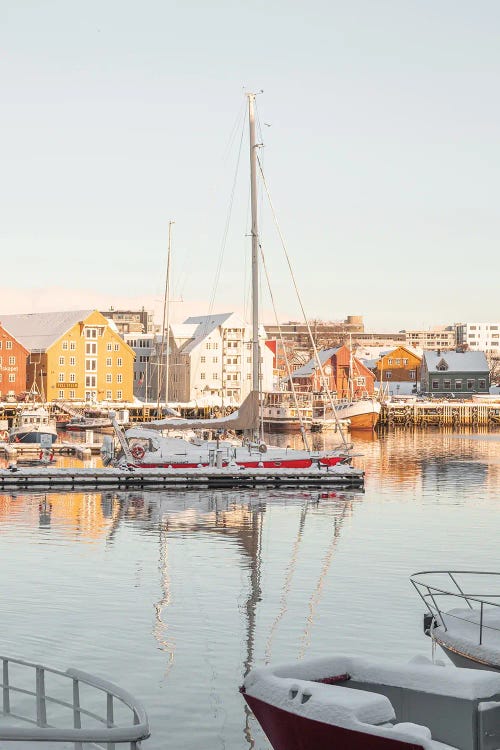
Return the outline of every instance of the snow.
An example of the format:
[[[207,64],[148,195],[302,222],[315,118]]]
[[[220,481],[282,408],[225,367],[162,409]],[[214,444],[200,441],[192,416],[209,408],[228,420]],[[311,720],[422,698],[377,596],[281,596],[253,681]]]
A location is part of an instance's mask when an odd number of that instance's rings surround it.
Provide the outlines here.
[[[485,608],[483,612],[483,620],[482,643],[479,645],[480,635],[480,611],[475,609],[450,609],[447,613],[443,613],[444,620],[447,630],[440,626],[434,628],[433,633],[438,641],[453,648],[454,650],[491,665],[500,668],[500,607],[492,607],[491,609]]]
[[[489,369],[485,353],[480,351],[467,351],[463,352],[449,351],[441,351],[438,355],[438,351],[429,351],[425,350],[423,356],[429,373],[433,373],[438,372],[437,365],[443,360],[448,366],[448,372],[488,372]]]

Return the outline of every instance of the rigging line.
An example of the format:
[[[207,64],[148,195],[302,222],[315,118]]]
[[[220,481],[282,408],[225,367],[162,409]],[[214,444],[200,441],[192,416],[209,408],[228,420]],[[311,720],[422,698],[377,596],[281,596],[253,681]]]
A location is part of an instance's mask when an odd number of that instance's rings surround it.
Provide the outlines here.
[[[349,450],[349,446],[346,439],[340,424],[333,400],[324,372],[323,364],[320,359],[319,355],[303,305],[289,257],[283,235],[280,228],[264,174],[261,162],[257,153],[257,161],[261,174],[264,187],[266,192],[273,217],[290,273],[292,281],[308,332],[317,364],[320,371],[320,381],[327,394],[332,412],[334,416],[337,428],[341,436],[342,442],[345,450]]]
[[[242,148],[244,133],[244,121],[243,119],[237,159],[228,209],[221,245],[219,256],[209,308],[209,315],[212,313],[217,289],[220,278],[220,274],[224,257],[227,240],[234,201]]]
[[[334,521],[334,533],[328,549],[323,560],[322,568],[315,588],[309,602],[309,615],[308,613],[306,624],[302,638],[302,646],[298,658],[302,659],[311,641],[311,630],[314,623],[314,615],[319,604],[326,579],[340,535],[340,527],[347,514],[347,509],[352,510],[352,501],[345,502],[337,524],[337,517]]]
[[[274,297],[271,286],[265,258],[261,244],[259,243],[260,253],[261,251],[262,266],[266,279],[272,306],[275,317],[275,321],[278,327],[278,331],[282,348],[285,355],[285,362],[292,393],[292,396],[300,423],[300,429],[304,447],[309,451],[310,449],[303,420],[302,412],[299,408],[298,400],[295,387],[293,380],[290,366],[284,345],[282,330],[279,322]]]
[[[308,506],[307,500],[303,506],[299,523],[299,528],[293,548],[290,562],[282,589],[279,605],[279,610],[271,627],[265,649],[265,663],[269,663],[271,656],[271,648],[275,633],[278,625],[288,610],[287,599],[297,564],[299,548],[302,540],[305,522]]]

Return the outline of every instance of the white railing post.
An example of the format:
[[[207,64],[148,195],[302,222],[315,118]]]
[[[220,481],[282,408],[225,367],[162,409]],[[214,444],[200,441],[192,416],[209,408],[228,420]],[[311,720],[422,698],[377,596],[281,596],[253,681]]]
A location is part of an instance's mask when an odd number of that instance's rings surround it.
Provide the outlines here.
[[[10,703],[9,680],[9,663],[7,659],[3,659],[3,709],[3,713],[6,714],[10,713]]]
[[[108,692],[107,694],[107,726],[110,728],[114,726],[114,712],[113,699],[113,695]],[[107,745],[108,750],[115,750],[115,743],[109,742]]]
[[[80,729],[81,727],[80,699],[79,683],[77,679],[73,679],[73,711],[74,729]],[[83,744],[80,742],[74,742],[75,750],[83,750]]]
[[[37,726],[43,727],[47,725],[46,714],[45,682],[44,675],[44,668],[40,666],[36,666],[36,699],[37,721]]]

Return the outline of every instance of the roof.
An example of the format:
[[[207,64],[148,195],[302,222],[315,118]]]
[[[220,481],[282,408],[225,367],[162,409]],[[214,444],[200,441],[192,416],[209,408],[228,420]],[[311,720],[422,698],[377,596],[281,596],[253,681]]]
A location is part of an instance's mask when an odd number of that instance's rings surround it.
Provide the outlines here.
[[[95,309],[85,310],[9,315],[0,315],[0,321],[4,328],[23,344],[30,351],[41,352],[45,351],[78,322],[83,321],[93,313]]]
[[[485,353],[478,351],[467,351],[463,352],[449,351],[426,351],[422,354],[429,372],[441,372],[444,370],[438,370],[437,366],[440,362],[444,362],[448,366],[447,371],[456,372],[488,372],[489,368]]]
[[[292,378],[307,377],[311,376],[318,366],[316,358],[312,358],[303,366],[292,373]],[[338,351],[340,347],[336,347],[322,350],[318,353],[319,359],[322,365]]]

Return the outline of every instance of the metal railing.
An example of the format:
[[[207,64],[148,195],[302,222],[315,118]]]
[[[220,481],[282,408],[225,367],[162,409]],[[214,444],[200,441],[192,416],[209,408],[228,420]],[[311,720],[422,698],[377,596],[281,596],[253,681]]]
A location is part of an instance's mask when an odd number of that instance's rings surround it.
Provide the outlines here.
[[[441,626],[446,633],[449,628],[445,619],[452,618],[478,627],[478,644],[483,645],[484,630],[491,630],[500,633],[500,572],[463,570],[455,571],[436,570],[419,572],[412,575],[410,581],[421,598],[433,619],[436,626]],[[478,621],[455,613],[450,613],[449,609],[445,609],[443,603],[456,603],[458,599],[463,601],[469,610],[480,613]],[[495,588],[487,593],[477,593],[466,590],[469,584],[468,577],[475,582],[482,576],[490,584],[489,579],[496,584]],[[491,608],[498,608],[499,626],[484,623],[485,613]],[[438,585],[439,579],[444,579],[446,583]],[[447,586],[448,580],[452,586]]]
[[[115,745],[127,745],[132,750],[140,750],[141,740],[146,739],[150,733],[147,715],[141,703],[125,690],[100,678],[77,669],[62,671],[38,664],[0,655],[1,667],[1,681],[0,740],[11,741],[73,743],[75,750],[83,750],[84,746],[108,750],[115,750]],[[58,724],[68,723],[68,726],[56,726],[49,721],[52,708],[65,716],[60,718]],[[126,722],[118,724],[115,720],[115,713],[126,716]],[[54,678],[54,694],[50,694],[46,683]],[[30,714],[24,712],[24,704],[30,704]],[[86,707],[85,698],[89,699],[90,707]],[[102,702],[102,710],[94,707]],[[18,709],[16,703],[22,704],[22,708]]]

